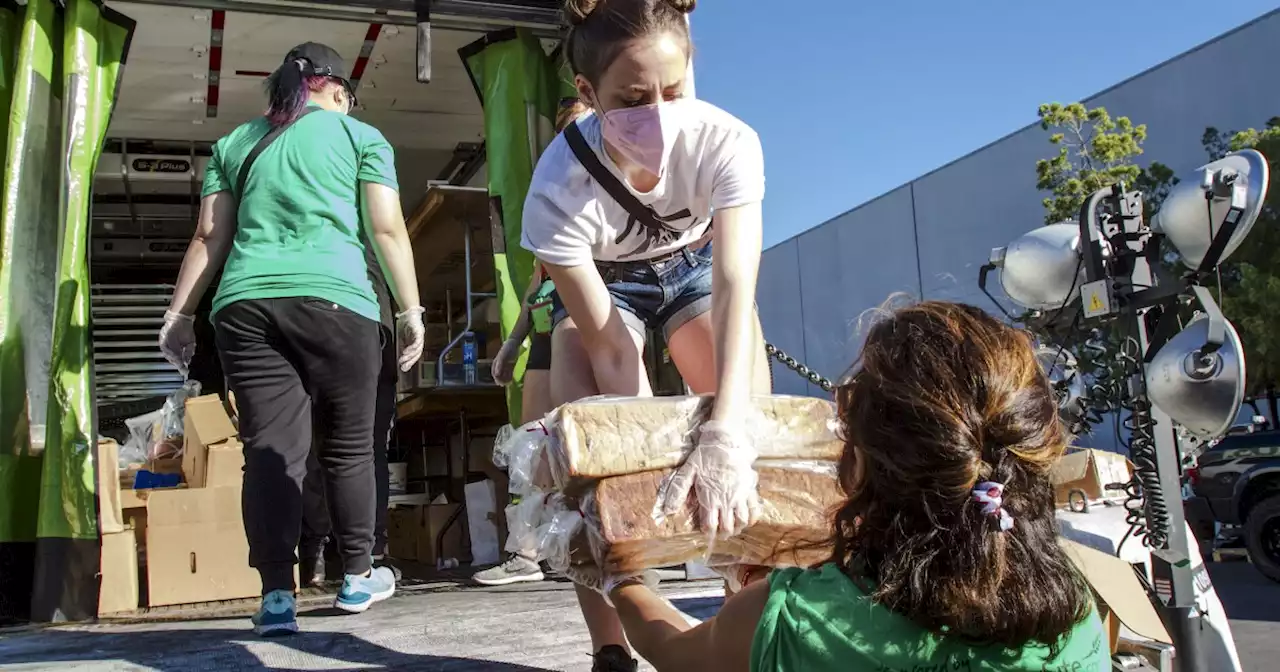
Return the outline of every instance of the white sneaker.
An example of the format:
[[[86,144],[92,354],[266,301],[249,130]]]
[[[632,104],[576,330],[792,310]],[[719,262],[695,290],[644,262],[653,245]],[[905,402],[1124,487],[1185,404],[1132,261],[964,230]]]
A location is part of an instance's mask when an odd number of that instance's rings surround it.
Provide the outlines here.
[[[541,582],[545,577],[538,563],[514,554],[501,565],[473,574],[473,580],[480,585],[491,586],[500,586],[523,582]]]

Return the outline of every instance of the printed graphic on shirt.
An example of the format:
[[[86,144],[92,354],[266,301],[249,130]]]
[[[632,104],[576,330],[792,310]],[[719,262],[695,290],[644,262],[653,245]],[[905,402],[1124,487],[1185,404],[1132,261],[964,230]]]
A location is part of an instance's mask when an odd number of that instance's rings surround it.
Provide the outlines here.
[[[631,246],[630,251],[619,254],[619,260],[644,259],[663,253],[674,245],[690,230],[701,226],[706,221],[695,217],[687,208],[668,216],[657,214],[650,205],[649,210],[654,213],[656,219],[665,225],[692,220],[691,224],[684,226],[665,226],[661,229],[645,225],[638,218],[629,215],[627,225],[615,239],[614,244],[623,248],[628,246],[627,240],[633,238],[639,239]]]

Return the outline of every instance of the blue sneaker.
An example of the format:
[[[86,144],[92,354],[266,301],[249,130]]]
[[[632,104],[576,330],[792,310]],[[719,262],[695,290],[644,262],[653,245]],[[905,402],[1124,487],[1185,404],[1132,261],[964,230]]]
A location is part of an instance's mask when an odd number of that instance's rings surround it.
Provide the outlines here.
[[[275,590],[264,596],[261,608],[252,618],[255,634],[264,637],[273,637],[290,635],[298,632],[296,617],[295,598],[291,591]]]
[[[362,613],[375,603],[391,597],[395,591],[395,578],[392,570],[386,566],[373,568],[369,576],[346,575],[342,587],[335,600],[335,607],[350,613]]]

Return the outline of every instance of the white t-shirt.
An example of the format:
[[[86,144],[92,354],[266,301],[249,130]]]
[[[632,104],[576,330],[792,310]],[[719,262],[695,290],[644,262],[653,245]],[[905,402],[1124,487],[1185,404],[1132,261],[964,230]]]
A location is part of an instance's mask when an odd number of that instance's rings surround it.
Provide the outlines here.
[[[686,121],[676,139],[664,174],[652,192],[637,193],[604,150],[599,116],[590,113],[576,121],[584,137],[608,170],[642,203],[649,206],[671,230],[655,232],[636,221],[589,174],[575,156],[563,134],[554,139],[537,163],[523,210],[522,245],[543,261],[560,266],[574,266],[599,261],[638,261],[657,257],[691,244],[706,235],[713,210],[736,207],[763,201],[764,173],[762,149],[758,135],[747,125],[723,110],[703,101],[684,99]]]

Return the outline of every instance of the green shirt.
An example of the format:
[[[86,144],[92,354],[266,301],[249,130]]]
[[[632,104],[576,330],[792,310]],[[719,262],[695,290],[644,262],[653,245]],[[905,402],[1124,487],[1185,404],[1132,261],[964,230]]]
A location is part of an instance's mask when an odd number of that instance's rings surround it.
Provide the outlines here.
[[[321,109],[297,121],[260,154],[250,170],[239,204],[237,232],[213,304],[213,312],[240,300],[307,296],[328,300],[372,320],[379,320],[379,308],[365,255],[365,238],[361,236],[360,182],[372,182],[398,189],[392,148],[379,131],[353,117]],[[241,164],[256,144],[270,129],[265,117],[243,124],[216,143],[205,175],[203,195],[235,190]]]
[[[815,570],[791,569],[776,570],[769,576],[770,594],[752,643],[751,672],[882,672],[951,671],[980,672],[1013,671],[1094,672],[1110,670],[1109,640],[1095,611],[1063,638],[1057,658],[1049,658],[1049,647],[1032,642],[1017,651],[997,646],[978,647],[931,633],[904,617],[875,603],[832,563]]]
[[[540,334],[547,334],[551,332],[552,326],[552,311],[553,305],[552,294],[555,289],[554,282],[549,278],[545,278],[536,292],[529,296],[528,303],[531,314],[532,323],[534,332]]]

